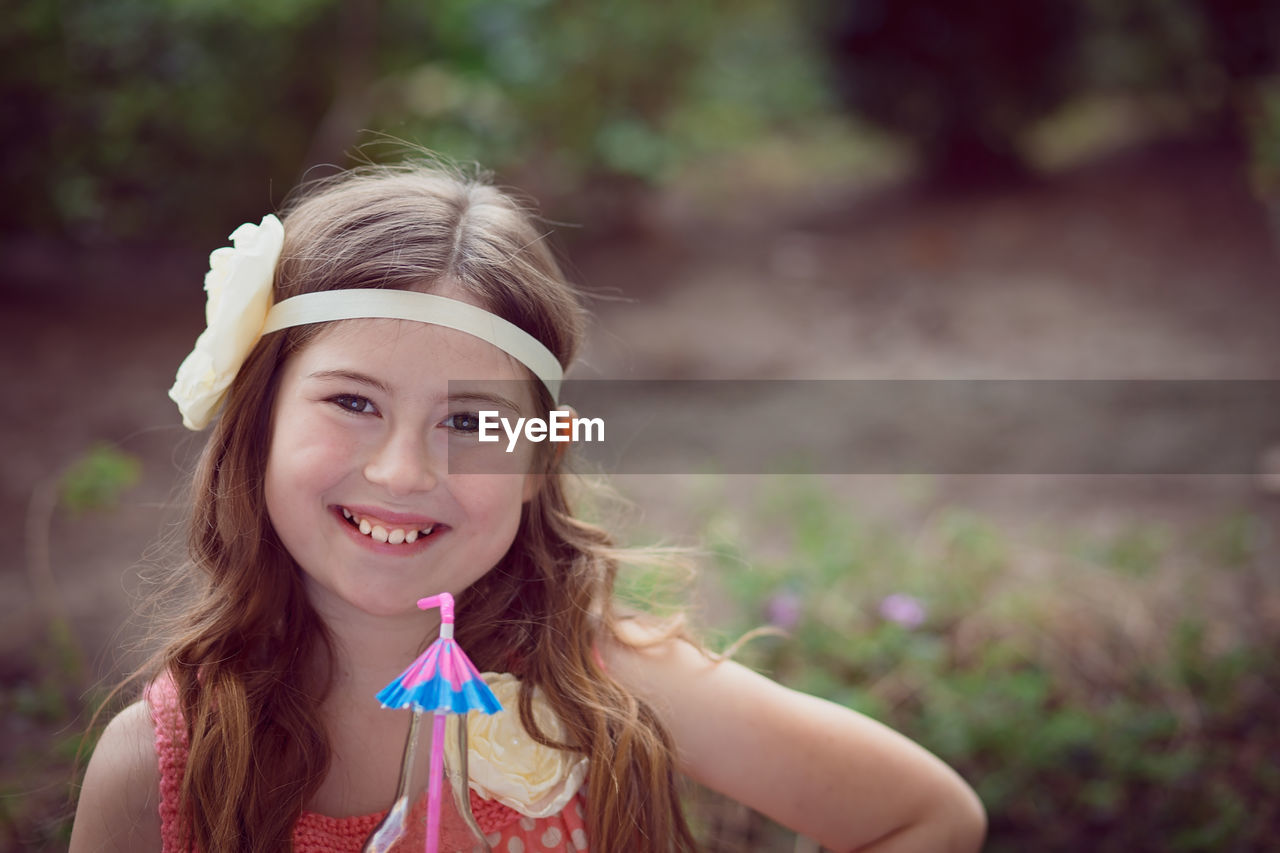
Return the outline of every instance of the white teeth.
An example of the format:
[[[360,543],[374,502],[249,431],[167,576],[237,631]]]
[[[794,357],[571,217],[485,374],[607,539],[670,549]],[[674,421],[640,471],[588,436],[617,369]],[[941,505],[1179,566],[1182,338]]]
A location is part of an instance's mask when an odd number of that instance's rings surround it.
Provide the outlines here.
[[[411,544],[421,537],[429,536],[434,530],[434,524],[421,529],[406,529],[394,528],[389,530],[383,526],[362,518],[357,518],[349,509],[341,508],[344,518],[357,523],[358,530],[364,535],[369,536],[380,543],[399,544]]]

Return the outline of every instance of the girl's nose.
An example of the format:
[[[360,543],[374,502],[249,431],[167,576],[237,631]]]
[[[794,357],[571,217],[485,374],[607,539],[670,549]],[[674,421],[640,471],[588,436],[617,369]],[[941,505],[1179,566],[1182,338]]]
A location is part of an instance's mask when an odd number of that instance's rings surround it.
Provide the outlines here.
[[[445,464],[443,459],[435,459],[427,436],[418,430],[403,429],[390,431],[366,463],[363,476],[370,482],[382,487],[391,495],[402,496],[434,488],[438,484],[440,469],[436,466]]]

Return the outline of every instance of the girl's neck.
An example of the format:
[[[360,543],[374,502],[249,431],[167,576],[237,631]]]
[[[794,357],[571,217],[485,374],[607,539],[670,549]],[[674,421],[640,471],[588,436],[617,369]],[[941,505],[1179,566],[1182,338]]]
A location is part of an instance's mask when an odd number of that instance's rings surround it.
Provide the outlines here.
[[[320,596],[312,596],[313,605],[326,624],[332,639],[332,682],[319,709],[330,745],[330,763],[325,779],[305,807],[310,811],[334,817],[371,814],[388,806],[394,796],[398,769],[410,716],[405,710],[385,710],[375,698],[378,692],[398,676],[439,633],[439,615],[434,612],[409,613],[398,617],[379,617],[341,606],[327,606]]]

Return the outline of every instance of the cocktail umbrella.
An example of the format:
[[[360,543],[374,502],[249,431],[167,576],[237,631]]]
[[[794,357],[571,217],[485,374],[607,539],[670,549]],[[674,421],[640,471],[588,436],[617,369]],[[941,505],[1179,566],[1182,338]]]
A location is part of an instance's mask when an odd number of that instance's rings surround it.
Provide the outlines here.
[[[443,780],[443,755],[447,713],[465,714],[472,710],[480,710],[491,715],[502,709],[501,705],[470,660],[453,639],[454,619],[454,602],[450,593],[422,598],[416,604],[421,609],[440,607],[441,621],[439,638],[403,672],[376,696],[384,708],[412,708],[413,716],[405,748],[396,800],[387,816],[365,845],[364,853],[385,853],[403,834],[408,805],[408,784],[411,773],[421,713],[433,712],[432,745],[430,758],[426,844],[426,853],[438,853],[440,799]]]

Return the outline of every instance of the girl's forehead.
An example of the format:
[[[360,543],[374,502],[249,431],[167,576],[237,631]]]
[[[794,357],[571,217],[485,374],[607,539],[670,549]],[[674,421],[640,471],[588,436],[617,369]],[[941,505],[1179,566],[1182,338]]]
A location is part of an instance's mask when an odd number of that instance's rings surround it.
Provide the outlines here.
[[[325,355],[370,358],[411,358],[416,355],[429,356],[432,363],[444,368],[455,363],[486,367],[502,375],[493,378],[520,378],[522,366],[505,351],[471,334],[435,324],[403,319],[363,318],[326,322],[307,347]]]
[[[302,373],[348,372],[365,374],[383,383],[401,385],[407,388],[439,385],[458,380],[500,382],[511,390],[520,389],[519,397],[531,402],[538,397],[531,385],[537,382],[525,367],[502,349],[464,332],[442,326],[410,320],[377,318],[341,320],[323,324],[317,333],[292,359]]]

